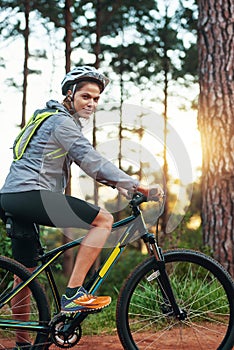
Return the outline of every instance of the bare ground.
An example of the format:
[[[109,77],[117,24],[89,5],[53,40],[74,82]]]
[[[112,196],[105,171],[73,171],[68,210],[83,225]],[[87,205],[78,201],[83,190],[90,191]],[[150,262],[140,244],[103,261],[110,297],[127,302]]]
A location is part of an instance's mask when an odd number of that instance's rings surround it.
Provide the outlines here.
[[[153,335],[148,333],[139,334],[137,341],[141,341],[140,349],[146,349],[151,343],[151,347],[148,349],[161,350],[180,350],[184,349],[189,350],[196,350],[200,349],[205,350],[213,350],[217,349],[220,343],[218,339],[219,335],[217,334],[223,334],[222,330],[222,326],[213,326],[212,329],[213,336],[211,338],[210,328],[207,336],[204,331],[199,336],[199,341],[197,335],[195,337],[193,329],[191,329],[187,332],[186,337],[186,344],[176,344],[176,338],[175,334],[179,332],[172,330],[170,332],[170,336],[165,337],[165,334],[161,345],[160,346],[160,341],[155,342],[153,346],[151,342]],[[101,335],[87,336],[83,336],[78,344],[72,349],[81,350],[124,350],[117,335],[113,335],[99,334]],[[53,346],[49,350],[54,350],[59,349]]]
[[[205,333],[203,328],[202,334],[199,334],[199,338],[198,340],[198,333],[195,337],[193,329],[189,330],[186,335],[186,344],[176,344],[176,338],[175,334],[179,335],[178,334],[178,329],[177,331],[173,329],[170,332],[170,336],[162,336],[163,341],[160,346],[160,339],[152,345],[152,338],[155,336],[151,333],[142,333],[138,335],[137,342],[140,341],[140,349],[148,349],[161,350],[196,350],[200,349],[205,350],[216,350],[220,343],[219,339],[218,341],[219,334],[223,334],[222,327],[216,326],[211,329],[210,327],[207,336]],[[98,334],[100,335],[86,336],[82,336],[81,341],[75,346],[71,349],[78,350],[124,350],[117,335]],[[50,350],[58,350],[59,348],[54,345],[50,346]],[[6,341],[5,350],[9,348]],[[212,337],[210,337],[212,331]]]

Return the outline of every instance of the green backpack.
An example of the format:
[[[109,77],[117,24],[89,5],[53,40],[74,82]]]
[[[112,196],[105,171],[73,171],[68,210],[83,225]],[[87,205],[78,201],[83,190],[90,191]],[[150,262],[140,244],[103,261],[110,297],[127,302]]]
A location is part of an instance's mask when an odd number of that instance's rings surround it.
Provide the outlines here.
[[[58,113],[58,110],[51,109],[51,110],[46,109],[44,110],[39,110],[35,111],[35,112],[27,123],[16,138],[13,147],[14,161],[21,159],[31,139],[36,131],[44,121],[46,119],[52,115]]]

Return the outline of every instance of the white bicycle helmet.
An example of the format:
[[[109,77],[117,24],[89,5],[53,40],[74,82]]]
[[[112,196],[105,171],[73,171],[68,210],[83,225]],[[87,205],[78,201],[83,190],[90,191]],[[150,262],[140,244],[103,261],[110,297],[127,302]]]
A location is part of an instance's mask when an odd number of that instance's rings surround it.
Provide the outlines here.
[[[62,94],[66,96],[67,92],[69,89],[73,90],[72,86],[73,86],[81,80],[83,80],[86,78],[88,78],[92,80],[96,80],[102,87],[101,93],[103,91],[109,82],[109,79],[99,72],[96,68],[89,66],[79,66],[67,73],[61,84],[62,88]]]

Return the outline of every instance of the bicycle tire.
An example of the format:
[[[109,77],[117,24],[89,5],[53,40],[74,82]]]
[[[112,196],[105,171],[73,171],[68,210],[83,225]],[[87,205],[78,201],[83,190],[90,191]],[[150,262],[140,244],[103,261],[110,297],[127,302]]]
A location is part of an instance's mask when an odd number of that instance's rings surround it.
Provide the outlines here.
[[[124,349],[131,350],[163,350],[170,349],[177,350],[193,348],[208,350],[214,349],[231,350],[234,344],[234,288],[232,279],[223,267],[215,260],[199,252],[181,249],[164,252],[165,264],[178,305],[183,310],[187,313],[187,318],[183,321],[178,320],[172,314],[171,310],[164,302],[158,283],[158,272],[156,261],[153,257],[148,259],[136,267],[126,280],[120,292],[117,303],[116,316],[117,329],[119,337]]]
[[[16,276],[23,281],[27,280],[30,276],[30,272],[22,265],[14,260],[0,255],[0,304],[1,306],[1,301],[11,290]],[[48,324],[50,320],[50,312],[46,296],[40,284],[35,280],[30,283],[28,287],[30,290],[30,309],[28,313],[28,321],[32,321],[36,324]],[[11,327],[11,328],[3,326],[4,321],[12,320],[11,322],[15,321],[17,324],[17,316],[17,311],[13,314],[11,305],[11,301],[0,308],[0,348],[5,349],[13,349],[15,345],[15,334],[17,327]],[[29,330],[31,331],[27,331],[30,337],[30,342],[35,346],[31,347],[36,350],[42,350],[47,348],[48,340],[48,334],[37,331]],[[23,306],[24,298],[15,303],[15,311],[18,308]],[[21,341],[24,342],[23,337],[25,333],[21,331]]]

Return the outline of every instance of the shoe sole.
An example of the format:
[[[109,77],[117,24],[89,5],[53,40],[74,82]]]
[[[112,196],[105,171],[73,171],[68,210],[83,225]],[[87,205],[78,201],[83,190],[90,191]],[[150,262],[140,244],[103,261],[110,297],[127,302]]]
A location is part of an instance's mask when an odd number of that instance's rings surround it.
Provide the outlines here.
[[[106,305],[105,305],[98,308],[88,308],[75,311],[65,310],[61,310],[61,314],[68,314],[83,313],[96,313],[102,311],[104,308],[109,306],[110,304]]]

